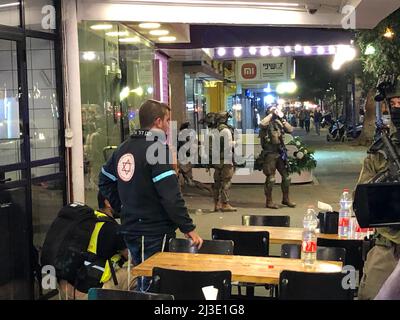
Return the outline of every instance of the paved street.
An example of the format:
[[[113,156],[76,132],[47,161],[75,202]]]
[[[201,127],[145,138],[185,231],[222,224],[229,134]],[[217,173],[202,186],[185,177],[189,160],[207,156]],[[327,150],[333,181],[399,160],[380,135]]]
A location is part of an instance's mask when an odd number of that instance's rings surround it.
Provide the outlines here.
[[[241,215],[246,214],[282,214],[291,216],[291,226],[302,227],[302,218],[309,204],[317,207],[317,201],[322,201],[331,204],[337,211],[339,198],[343,189],[347,187],[351,189],[355,187],[366,151],[366,147],[356,147],[349,144],[326,142],[326,130],[321,131],[321,136],[317,136],[313,130],[308,136],[300,129],[296,129],[295,135],[301,136],[304,142],[315,151],[315,157],[318,162],[317,167],[314,171],[314,182],[310,184],[292,185],[290,190],[291,200],[297,203],[297,207],[293,209],[284,207],[278,210],[266,209],[263,189],[263,185],[233,185],[231,189],[231,204],[239,209],[233,213],[210,212],[213,208],[213,199],[200,191],[186,188],[184,191],[185,199],[201,236],[205,239],[211,239],[211,229],[217,227],[228,224],[241,224]],[[275,185],[273,196],[276,203],[281,203],[281,194],[280,185]]]

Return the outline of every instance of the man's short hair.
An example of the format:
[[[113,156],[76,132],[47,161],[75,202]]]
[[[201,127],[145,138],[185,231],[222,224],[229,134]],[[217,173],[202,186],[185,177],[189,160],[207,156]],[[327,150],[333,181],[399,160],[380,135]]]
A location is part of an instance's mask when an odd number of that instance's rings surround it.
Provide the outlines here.
[[[164,119],[164,118],[167,113],[167,112],[171,110],[169,106],[167,104],[154,100],[146,100],[141,106],[139,111],[139,115],[140,127],[143,129],[148,129],[152,127],[155,120],[158,118]]]
[[[107,201],[107,198],[103,196],[103,194],[99,191],[97,195],[98,204],[98,208],[100,209],[104,209],[106,207],[105,202],[106,199]]]

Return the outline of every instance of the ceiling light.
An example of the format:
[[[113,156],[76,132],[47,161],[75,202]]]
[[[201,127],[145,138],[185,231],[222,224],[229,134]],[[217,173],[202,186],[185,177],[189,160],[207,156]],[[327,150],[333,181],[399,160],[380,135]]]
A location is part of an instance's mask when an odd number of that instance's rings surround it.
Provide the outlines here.
[[[120,99],[121,101],[128,97],[130,92],[130,88],[129,87],[125,87],[121,90],[120,95]]]
[[[257,6],[261,6],[266,7],[264,6],[285,7],[297,7],[301,6],[297,3],[280,2],[254,1],[243,1],[213,0],[171,0],[173,1],[167,0],[157,0],[156,2],[164,3],[187,4],[200,4],[205,5],[203,4],[212,5],[245,5],[247,6],[252,5]],[[136,2],[149,2],[149,0],[136,0]]]
[[[221,57],[225,55],[226,53],[226,49],[224,48],[218,48],[217,51],[218,56]]]
[[[169,31],[167,30],[157,29],[159,30],[152,30],[148,33],[151,35],[158,36],[164,36],[169,34]]]
[[[284,50],[286,54],[287,53],[290,53],[292,51],[291,46],[285,46]]]
[[[261,57],[262,56],[266,56],[270,54],[270,49],[267,47],[262,47],[260,50]]]
[[[317,49],[317,53],[320,55],[326,54],[325,53],[325,48],[323,46],[319,46]]]
[[[140,85],[138,88],[130,90],[130,92],[132,92],[138,95],[138,96],[142,96],[144,92],[142,87]]]
[[[281,50],[278,48],[273,48],[272,51],[272,55],[275,57],[277,57],[281,55]]]
[[[332,45],[330,45],[329,48],[329,53],[332,54],[336,54],[336,47]]]
[[[112,32],[107,32],[106,35],[112,37],[124,36],[128,36],[129,35],[128,31],[110,31]]]
[[[309,46],[305,46],[303,50],[306,55],[310,55],[312,52],[312,48]]]
[[[138,37],[130,37],[128,38],[122,38],[118,40],[122,43],[135,43],[140,42],[140,38]]]
[[[2,4],[1,3],[0,8],[4,8],[16,6],[18,6],[21,4],[18,2],[13,2],[15,3]]]
[[[84,60],[88,61],[92,61],[96,59],[96,55],[95,52],[91,51],[86,51],[88,52],[83,52],[83,55],[82,56]]]
[[[251,55],[255,55],[257,52],[257,48],[253,47],[251,47],[249,48],[249,52]]]
[[[296,92],[298,88],[296,83],[294,82],[288,82],[286,88],[286,89],[289,94],[292,94]]]
[[[164,37],[159,37],[158,40],[162,42],[172,42],[176,41],[176,37],[174,36],[162,36]]]
[[[298,52],[302,50],[302,46],[300,45],[296,45],[295,47],[295,51]]]
[[[98,31],[99,30],[108,30],[113,28],[114,27],[110,24],[95,24],[97,25],[92,25],[90,28],[90,29]]]
[[[162,25],[159,23],[140,23],[139,26],[139,28],[146,29],[156,29],[160,27]]]
[[[239,57],[243,54],[243,50],[240,48],[235,48],[233,52],[233,53],[235,57]]]

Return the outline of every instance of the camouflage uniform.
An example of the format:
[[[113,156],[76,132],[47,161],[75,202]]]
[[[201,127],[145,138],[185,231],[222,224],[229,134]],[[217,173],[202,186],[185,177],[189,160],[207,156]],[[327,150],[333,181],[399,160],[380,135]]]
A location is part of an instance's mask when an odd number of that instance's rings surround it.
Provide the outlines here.
[[[396,227],[377,228],[375,235],[376,240],[375,245],[369,252],[364,267],[364,272],[361,281],[358,295],[360,300],[374,299],[385,282],[394,270],[399,260],[400,254],[400,229],[397,225]],[[388,163],[384,156],[374,144],[368,151],[368,155],[365,159],[358,183],[370,183],[373,178],[387,169]],[[400,107],[397,103],[400,96],[400,77],[390,90],[386,89],[385,96],[390,107],[391,123],[391,131],[398,131],[390,137],[397,153],[400,153],[400,141],[399,137],[400,123]],[[379,93],[382,94],[382,89]]]
[[[237,209],[233,207],[229,204],[229,190],[231,185],[231,181],[235,171],[232,159],[226,164],[224,160],[224,155],[226,150],[231,151],[234,145],[232,128],[227,125],[228,115],[226,112],[217,114],[217,129],[220,134],[220,151],[219,164],[213,164],[212,166],[214,169],[214,186],[213,184],[215,211],[221,210],[222,211],[236,211]],[[228,154],[232,154],[229,151]]]
[[[394,270],[399,260],[400,252],[400,230],[392,227],[385,228],[377,228],[375,236],[376,240],[375,246],[369,251],[363,271],[363,276],[361,280],[358,295],[358,299],[363,300],[374,299],[382,286],[386,280]],[[375,175],[384,171],[387,169],[387,162],[382,154],[378,152],[370,153],[365,159],[358,183],[360,184],[369,183]],[[393,140],[393,141],[397,147],[397,152],[400,152],[400,144]]]
[[[283,139],[282,132],[290,133],[294,129],[283,119],[278,119],[271,113],[262,120],[260,124],[260,140],[263,151],[261,156],[263,159],[263,172],[266,177],[264,188],[266,199],[266,208],[278,209],[280,207],[272,202],[272,192],[275,181],[275,172],[278,171],[282,177],[281,188],[283,195],[282,204],[286,205],[290,207],[294,207],[295,203],[290,202],[289,197],[290,178],[284,161],[282,157],[281,143],[283,143]]]

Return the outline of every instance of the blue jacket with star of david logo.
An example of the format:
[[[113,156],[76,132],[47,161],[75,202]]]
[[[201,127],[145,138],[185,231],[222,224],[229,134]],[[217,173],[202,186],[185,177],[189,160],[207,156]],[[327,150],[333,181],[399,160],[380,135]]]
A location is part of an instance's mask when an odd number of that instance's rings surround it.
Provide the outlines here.
[[[178,179],[175,171],[169,161],[172,157],[168,146],[165,142],[165,134],[157,131],[138,130],[119,146],[108,161],[102,168],[99,177],[99,190],[110,202],[113,208],[121,212],[122,232],[133,235],[157,235],[174,233],[178,227],[182,233],[187,233],[196,229],[190,217],[179,187]]]

